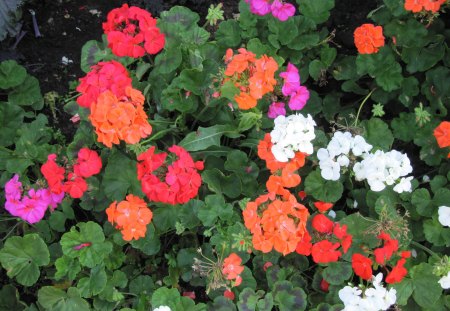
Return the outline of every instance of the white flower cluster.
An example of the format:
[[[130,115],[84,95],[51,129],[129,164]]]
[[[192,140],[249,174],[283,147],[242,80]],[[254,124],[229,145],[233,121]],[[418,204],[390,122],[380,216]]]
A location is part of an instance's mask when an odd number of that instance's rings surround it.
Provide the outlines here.
[[[392,150],[388,152],[378,150],[374,153],[368,153],[362,156],[364,159],[360,162],[355,163],[353,170],[355,174],[355,179],[359,181],[366,179],[372,191],[381,191],[388,185],[395,185],[393,190],[399,193],[406,192],[411,192],[411,181],[413,177],[404,177],[412,172],[412,167],[409,159],[407,155],[395,150]]]
[[[326,149],[321,147],[317,153],[322,177],[327,180],[339,180],[342,167],[349,168],[353,161],[357,161],[358,156],[363,159],[359,162],[355,162],[352,168],[357,181],[367,180],[372,191],[381,191],[387,186],[394,185],[394,191],[399,193],[411,191],[411,181],[413,177],[404,177],[413,171],[409,159],[407,155],[395,150],[384,152],[379,150],[371,154],[372,145],[368,144],[362,136],[358,135],[352,136],[351,132],[342,132],[336,131]]]
[[[450,289],[450,270],[447,274],[447,275],[444,276],[438,281],[440,285],[443,289]]]
[[[348,167],[350,164],[350,152],[355,156],[360,156],[365,153],[369,152],[372,148],[372,146],[366,142],[362,136],[356,135],[354,138],[350,132],[341,132],[337,131],[334,134],[326,149],[324,148],[320,148],[317,153],[322,177],[327,180],[332,180],[337,181],[340,177],[340,171],[341,167]]]
[[[396,290],[392,288],[388,290],[380,284],[383,276],[381,272],[376,276],[372,276],[373,287],[366,288],[362,297],[362,290],[357,287],[346,286],[339,291],[339,297],[345,305],[344,311],[371,311],[388,310],[391,305],[395,304],[396,300]]]
[[[450,207],[444,206],[440,206],[438,210],[438,219],[442,226],[450,227]]]
[[[287,117],[281,115],[275,118],[274,123],[275,123],[274,128],[270,134],[273,145],[271,150],[276,160],[282,162],[286,162],[295,157],[295,153],[299,151],[308,154],[313,154],[313,146],[311,142],[315,137],[314,128],[316,124],[309,113],[307,117],[305,117],[301,114],[294,114]]]
[[[153,310],[154,311],[171,311],[171,308],[167,306],[159,306],[159,307]]]

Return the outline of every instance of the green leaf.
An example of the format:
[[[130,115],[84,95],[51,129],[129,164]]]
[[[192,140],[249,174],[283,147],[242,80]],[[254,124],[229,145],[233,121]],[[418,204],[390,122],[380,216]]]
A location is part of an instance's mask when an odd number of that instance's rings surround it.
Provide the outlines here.
[[[38,301],[41,306],[46,310],[51,311],[89,311],[90,309],[89,305],[86,300],[82,299],[77,288],[71,287],[68,289],[67,293],[61,289],[55,287],[49,286],[43,286],[38,292]]]
[[[72,227],[71,230],[63,235],[60,242],[63,253],[70,258],[78,258],[81,265],[90,268],[92,268],[103,262],[104,258],[110,254],[112,250],[112,246],[111,242],[105,241],[103,230],[99,225],[90,221],[85,223],[80,223]],[[79,246],[85,243],[89,243],[91,245],[78,249]],[[79,231],[75,228],[78,227]]]
[[[204,226],[211,226],[215,224],[218,219],[226,220],[230,219],[233,213],[233,209],[231,204],[225,202],[224,196],[219,195],[208,195],[205,199],[205,206],[198,209],[198,217],[202,222]]]
[[[305,16],[313,20],[317,24],[323,23],[323,22],[327,21],[330,15],[330,10],[334,8],[335,4],[335,0],[297,0],[299,7],[299,11]]]
[[[324,279],[329,283],[333,285],[340,285],[342,284],[352,276],[353,272],[352,268],[350,263],[340,262],[332,262],[328,264],[328,267],[324,269],[323,274]]]
[[[0,251],[0,262],[4,269],[6,269],[8,277],[16,277],[17,282],[25,286],[30,286],[36,283],[40,274],[39,267],[42,266],[48,265],[50,261],[50,255],[46,244],[38,234],[28,234],[23,237],[18,236],[14,236],[7,239],[3,247]]]
[[[222,125],[216,125],[209,127],[198,127],[197,131],[187,134],[185,138],[178,144],[184,148],[188,151],[195,151],[204,150],[211,146],[220,146],[220,139],[223,134],[230,132],[228,126]]]
[[[274,304],[273,297],[271,293],[267,293],[264,298],[259,300],[257,304],[257,307],[258,311],[271,311],[273,308]]]
[[[214,300],[211,306],[208,310],[223,311],[234,311],[236,310],[236,306],[235,305],[230,299],[226,298],[223,296],[217,296]]]
[[[240,92],[240,91],[231,80],[229,80],[222,84],[220,94],[221,92],[221,97],[226,98],[232,101],[234,101],[235,96],[239,94]]]
[[[327,47],[323,47],[320,52],[320,57],[321,61],[326,67],[327,68],[331,66],[335,59],[337,55],[337,50],[334,48],[333,48],[326,46]]]
[[[53,211],[55,212],[52,212],[49,218],[49,224],[52,229],[59,232],[64,232],[66,231],[65,227],[65,223],[67,219],[66,215],[62,212],[58,211]]]
[[[239,311],[249,311],[256,310],[257,300],[258,302],[259,297],[255,292],[254,290],[249,288],[245,288],[239,295],[239,301],[237,302],[237,306]]]
[[[415,19],[410,18],[406,22],[396,19],[392,20],[391,22],[384,26],[384,31],[386,35],[391,37],[395,35],[396,41],[396,45],[402,47],[421,47],[426,45],[428,41],[426,38],[428,32],[424,25]]]
[[[24,67],[18,65],[16,61],[12,60],[7,60],[9,61],[4,61],[0,63],[0,89],[7,89],[18,86],[23,83],[27,76],[27,73]]]
[[[31,76],[27,76],[23,83],[13,89],[8,95],[8,100],[11,104],[15,105],[26,106],[32,106],[33,109],[38,110],[42,109],[44,102],[40,89],[39,82],[37,79]]]
[[[417,125],[415,121],[415,116],[413,113],[409,113],[401,112],[399,117],[392,119],[391,126],[393,130],[393,134],[395,138],[399,139],[405,142],[409,142],[413,140],[417,129]]]
[[[156,70],[162,74],[166,74],[170,73],[175,70],[181,65],[182,61],[182,57],[181,50],[177,48],[169,48],[156,56],[155,61],[155,65],[154,70]]]
[[[77,276],[80,271],[81,271],[81,267],[79,263],[79,261],[67,256],[63,255],[62,257],[58,258],[55,262],[56,271],[55,275],[55,279],[59,280],[60,279],[67,275],[68,279],[70,280],[74,280]]]
[[[0,133],[0,146],[8,147],[14,143],[17,135],[17,131],[21,126],[25,115],[24,111],[21,107],[14,105],[10,103],[0,103],[0,123],[2,126]]]
[[[112,57],[112,53],[111,50],[105,48],[103,44],[95,40],[88,40],[83,46],[81,52],[81,68],[83,72],[88,73],[91,69],[91,67],[95,65],[102,60],[106,60]]]
[[[378,118],[373,118],[369,120],[365,120],[360,124],[364,127],[365,131],[364,136],[369,144],[374,145],[372,146],[376,149],[389,150],[394,140],[393,135],[388,126],[385,122]]]
[[[309,63],[309,74],[316,82],[322,74],[322,72],[326,70],[326,65],[321,61],[316,59]]]
[[[373,78],[375,78],[376,83],[384,90],[388,92],[395,90],[401,87],[403,79],[402,73],[402,69],[399,63],[396,61],[392,51],[386,47],[382,47],[378,53],[370,54],[359,54],[356,59],[356,64],[358,75],[368,74]]]
[[[139,275],[139,276],[132,280],[131,281],[129,286],[130,292],[135,294],[137,295],[146,294],[150,294],[152,293],[155,286],[153,281],[151,277],[147,275]]]
[[[376,237],[371,231],[370,229],[373,225],[373,221],[363,216],[358,212],[350,215],[340,220],[339,223],[342,225],[347,225],[348,229],[347,229],[349,233],[353,236],[353,244],[356,245],[362,244],[367,245],[372,248],[376,247],[379,243],[379,241]]]
[[[426,263],[422,263],[415,266],[409,271],[414,284],[414,288],[413,297],[418,304],[424,308],[427,308],[434,305],[439,299],[442,293],[442,289],[438,282],[439,278],[433,274],[433,267]]]
[[[298,29],[294,19],[291,18],[286,21],[281,21],[275,18],[271,18],[268,22],[269,31],[273,34],[273,39],[278,41],[283,45],[287,45],[294,40],[298,33]]]
[[[13,286],[8,284],[9,285],[3,285],[1,289],[0,290],[0,310],[4,311],[8,311],[12,310],[17,311],[15,310],[20,311],[24,309],[24,306],[20,304],[19,299],[19,293],[17,289]]]
[[[397,291],[396,295],[397,299],[396,303],[399,305],[403,306],[407,304],[409,298],[412,294],[414,289],[414,281],[408,278],[404,278],[400,283],[392,284],[393,288]]]
[[[140,240],[132,240],[131,245],[135,248],[140,250],[145,254],[149,256],[154,255],[158,253],[160,249],[160,243],[159,236],[155,233],[155,229],[152,223],[151,223],[147,225],[147,229],[146,236],[143,238],[138,239]],[[155,220],[154,221],[156,224]]]
[[[173,288],[170,289],[165,287],[159,287],[153,294],[151,299],[151,303],[153,308],[156,308],[160,306],[167,306],[171,308],[171,310],[178,310],[177,307],[181,300],[180,298],[180,294],[177,289]]]
[[[338,181],[334,181],[324,180],[321,176],[319,171],[313,171],[306,177],[305,184],[305,191],[316,199],[325,202],[334,202],[338,201],[341,197],[343,192],[343,184]]]
[[[215,34],[215,37],[219,45],[228,48],[234,48],[238,46],[241,42],[240,30],[238,22],[234,20],[228,20],[220,23],[218,29]]]
[[[288,281],[280,281],[274,284],[274,288],[272,292],[274,299],[274,304],[278,307],[280,311],[290,311],[295,310],[302,311],[306,309],[307,303],[307,296],[305,292],[301,288],[295,287]]]
[[[231,198],[235,198],[239,196],[242,192],[242,188],[241,179],[234,173],[227,176],[218,169],[214,168],[210,169],[204,171],[201,175],[203,181],[208,185],[208,189],[218,194],[224,194]]]
[[[118,201],[123,200],[128,192],[132,193],[138,196],[143,196],[140,183],[137,178],[137,162],[129,158],[119,150],[113,149],[110,156],[108,158],[108,162],[105,168],[105,171],[101,186],[102,187],[107,198],[111,200]],[[105,203],[105,208],[108,206]]]
[[[434,212],[430,205],[431,205],[431,197],[427,189],[423,188],[420,188],[415,190],[412,194],[411,198],[411,202],[416,208],[417,213],[422,216],[430,217]]]
[[[99,265],[91,269],[90,277],[84,277],[78,281],[77,287],[80,291],[81,296],[84,298],[89,298],[98,294],[103,291],[106,286],[107,280],[107,276],[103,265]]]
[[[423,231],[425,235],[426,240],[433,244],[435,246],[450,246],[450,228],[446,227],[443,227],[441,223],[435,218],[427,220],[423,222]]]

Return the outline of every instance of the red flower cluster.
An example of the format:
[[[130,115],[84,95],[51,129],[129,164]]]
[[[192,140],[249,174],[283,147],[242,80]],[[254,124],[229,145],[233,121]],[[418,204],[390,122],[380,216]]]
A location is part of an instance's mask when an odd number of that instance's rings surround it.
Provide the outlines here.
[[[153,216],[151,211],[144,200],[129,193],[124,201],[119,202],[115,201],[105,210],[108,217],[108,221],[116,224],[116,228],[121,230],[122,234],[124,240],[129,241],[133,239],[137,240],[142,237],[145,237],[147,226],[151,221]]]
[[[146,52],[149,54],[156,54],[163,49],[165,42],[165,36],[156,25],[157,21],[153,18],[149,12],[134,6],[130,7],[125,3],[121,8],[116,8],[108,13],[107,20],[103,25],[103,29],[108,39],[108,45],[114,54],[120,57],[127,56],[135,58],[142,57]]]
[[[68,172],[66,179],[65,176],[66,171],[64,167],[59,166],[56,162],[56,154],[50,154],[46,163],[41,166],[41,172],[47,181],[50,191],[55,194],[59,194],[63,192],[69,193],[72,198],[81,198],[88,187],[85,179],[99,173],[102,167],[101,159],[96,152],[87,148],[83,148],[79,150],[77,160],[73,167],[73,172]]]
[[[376,264],[383,266],[386,266],[388,260],[389,260],[395,255],[400,257],[396,264],[388,274],[385,279],[387,283],[391,284],[401,282],[403,278],[407,275],[407,271],[405,267],[406,259],[410,257],[412,254],[408,251],[402,251],[399,255],[398,251],[399,245],[398,240],[392,239],[390,235],[384,232],[381,232],[378,237],[384,244],[383,246],[375,249],[373,253]],[[366,280],[370,280],[372,276],[372,267],[374,263],[372,259],[361,254],[355,253],[352,257],[352,267],[356,275]]]
[[[313,219],[311,223],[313,228],[317,233],[318,238],[323,239],[313,244],[312,242],[312,237],[307,233],[299,243],[296,248],[297,253],[307,256],[311,254],[314,262],[319,263],[325,263],[334,262],[338,260],[342,254],[338,249],[342,247],[343,253],[346,253],[352,244],[352,235],[348,234],[346,225],[340,225],[339,223],[335,223],[330,220],[323,214],[317,214]]]
[[[405,0],[404,6],[405,10],[415,13],[421,12],[423,10],[430,11],[434,13],[436,13],[440,10],[441,6],[448,0]]]
[[[170,164],[166,164],[167,152],[156,154],[154,146],[138,156],[139,162],[137,166],[138,178],[141,182],[142,190],[151,201],[172,204],[184,204],[197,195],[202,180],[198,170],[203,170],[203,161],[194,162],[189,153],[182,147],[175,145],[167,149],[178,158]]]
[[[97,102],[98,96],[102,93],[108,90],[114,93],[117,97],[121,97],[125,95],[125,90],[127,87],[131,87],[131,80],[125,67],[119,62],[113,60],[106,62],[99,62],[98,64],[91,67],[91,71],[84,77],[80,79],[80,83],[76,90],[82,94],[77,99],[77,103],[81,106],[87,108],[91,107],[92,103]]]
[[[244,268],[241,264],[242,264],[242,259],[235,253],[231,253],[226,259],[225,257],[222,267],[222,273],[226,278],[228,280],[234,280],[234,281],[231,286],[239,286],[242,282],[242,277],[239,275],[243,272]]]
[[[145,52],[149,54],[156,54],[164,48],[165,41],[165,37],[156,25],[156,19],[148,12],[135,6],[129,7],[127,3],[120,8],[115,9],[109,12],[106,22],[103,25],[103,30],[108,37],[108,46],[114,54],[121,57],[126,56],[135,58],[144,56]]]

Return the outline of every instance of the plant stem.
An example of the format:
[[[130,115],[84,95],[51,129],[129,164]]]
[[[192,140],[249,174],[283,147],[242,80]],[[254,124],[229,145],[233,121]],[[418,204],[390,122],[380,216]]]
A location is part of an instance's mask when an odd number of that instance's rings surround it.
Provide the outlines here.
[[[421,249],[427,253],[432,256],[434,256],[438,258],[440,258],[441,257],[430,249],[419,243],[414,241],[411,241],[411,245]]]
[[[360,105],[355,119],[354,126],[356,127],[358,123],[359,116],[362,109],[362,108],[367,101],[375,90],[377,89],[375,87],[374,89],[370,91],[368,95],[365,97]]]

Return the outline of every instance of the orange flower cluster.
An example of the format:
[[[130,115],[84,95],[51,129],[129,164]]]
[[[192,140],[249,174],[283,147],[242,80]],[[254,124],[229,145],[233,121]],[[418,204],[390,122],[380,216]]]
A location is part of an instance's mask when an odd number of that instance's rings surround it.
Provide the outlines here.
[[[129,144],[135,144],[142,138],[144,138],[151,134],[152,128],[148,121],[148,117],[143,108],[144,102],[144,95],[139,91],[128,86],[125,90],[125,96],[119,98],[112,92],[108,90],[99,95],[97,101],[92,103],[91,108],[91,113],[89,117],[93,125],[98,136],[98,141],[111,148],[113,144],[119,144],[121,139]]]
[[[234,280],[234,281],[231,286],[239,286],[242,282],[242,277],[239,275],[243,272],[244,268],[241,264],[242,263],[242,259],[235,253],[231,253],[226,259],[225,257],[222,267],[222,273],[226,278],[228,280]]]
[[[248,51],[244,48],[240,48],[235,56],[232,49],[228,49],[225,56],[225,62],[227,63],[227,67],[225,71],[225,76],[229,77],[224,80],[224,82],[230,80],[234,82],[235,86],[241,90],[240,94],[236,95],[235,99],[240,109],[247,110],[257,106],[257,100],[262,98],[266,94],[273,91],[276,84],[275,73],[278,69],[278,65],[274,59],[265,55],[258,59],[254,53]]]
[[[274,193],[270,193],[259,197],[254,201],[248,203],[243,213],[245,226],[249,229],[253,236],[252,241],[254,248],[268,254],[273,249],[285,255],[295,251],[298,243],[303,239],[303,235],[307,234],[306,225],[309,213],[305,206],[298,203],[295,197],[291,195],[286,199],[278,199]]]
[[[433,133],[435,137],[440,148],[450,147],[450,122],[448,121],[443,121],[438,125],[440,126],[436,127]],[[450,158],[450,152],[447,157]]]
[[[122,234],[124,240],[129,241],[133,239],[137,240],[142,237],[145,237],[147,226],[151,222],[153,215],[151,211],[144,200],[132,194],[128,194],[125,201],[119,202],[115,201],[105,210],[108,217],[108,221],[113,224],[115,223],[117,229],[121,230]]]
[[[423,10],[430,11],[434,13],[436,13],[440,10],[441,6],[448,0],[405,0],[404,6],[405,10],[415,13],[421,12]]]
[[[354,30],[354,42],[357,49],[360,54],[370,54],[377,53],[380,47],[384,46],[385,42],[385,38],[383,35],[383,28],[380,26],[375,26],[372,24],[364,24]]]
[[[266,161],[266,165],[272,174],[269,178],[266,184],[268,191],[287,198],[290,196],[290,192],[286,188],[293,188],[300,184],[302,178],[296,173],[298,169],[304,166],[306,155],[301,152],[297,152],[294,158],[287,162],[280,162],[276,160],[271,150],[272,146],[271,137],[269,133],[267,133],[262,141],[261,140],[258,146],[258,155],[261,159]]]

